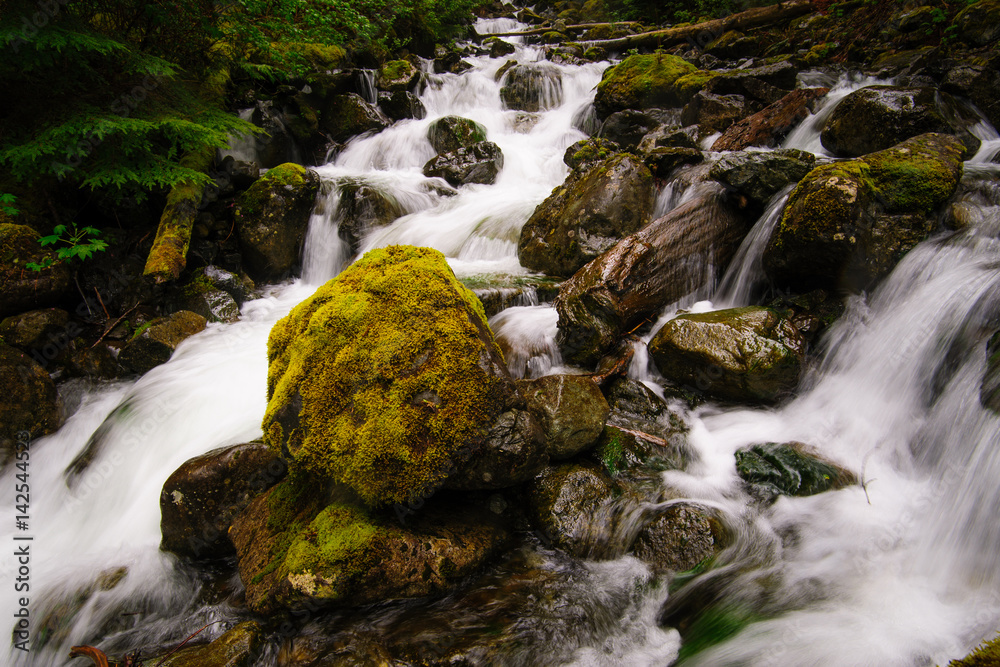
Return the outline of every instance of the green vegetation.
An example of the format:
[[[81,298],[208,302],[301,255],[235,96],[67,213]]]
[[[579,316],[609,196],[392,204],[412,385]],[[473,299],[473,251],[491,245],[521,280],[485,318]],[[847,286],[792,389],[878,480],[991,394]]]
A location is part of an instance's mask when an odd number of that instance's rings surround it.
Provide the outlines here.
[[[1000,667],[1000,636],[981,645],[964,658],[960,660],[954,660],[949,663],[948,667]]]
[[[744,0],[623,0],[615,4],[610,13],[618,20],[640,21],[646,23],[684,23],[719,18],[743,11],[751,7],[779,4],[775,1],[761,0],[752,1]]]
[[[25,263],[27,268],[36,271],[41,271],[58,261],[85,260],[90,258],[94,252],[104,251],[107,247],[107,242],[99,238],[101,232],[95,228],[87,226],[78,229],[75,222],[70,229],[65,225],[57,225],[53,230],[52,234],[38,239],[41,246],[56,246],[56,259],[46,256],[40,263],[32,262]]]

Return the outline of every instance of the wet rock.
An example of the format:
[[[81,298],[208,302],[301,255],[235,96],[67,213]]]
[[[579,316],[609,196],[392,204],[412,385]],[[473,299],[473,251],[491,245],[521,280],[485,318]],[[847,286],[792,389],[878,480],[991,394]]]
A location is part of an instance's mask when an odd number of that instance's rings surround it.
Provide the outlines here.
[[[68,311],[56,308],[50,308],[31,311],[8,317],[0,321],[0,338],[7,344],[28,352],[36,351],[41,354],[42,358],[51,359],[55,358],[60,350],[65,348],[71,340],[82,332],[82,327],[74,323],[71,325]],[[52,355],[43,352],[47,346],[51,346]]]
[[[703,90],[693,96],[682,111],[681,118],[682,125],[699,125],[701,129],[701,135],[705,136],[724,131],[734,123],[748,115],[745,99],[740,95],[717,95]]]
[[[391,125],[391,120],[376,106],[367,102],[360,95],[353,93],[332,96],[327,102],[322,111],[320,127],[332,140],[339,142],[345,142],[350,139],[366,132],[378,132]]]
[[[902,88],[890,86],[869,86],[850,94],[841,101],[824,126],[821,136],[823,146],[839,157],[857,157],[889,148],[907,139],[926,133],[954,133],[955,129],[951,127],[937,106],[935,89],[929,88]]]
[[[424,165],[423,172],[425,176],[442,178],[455,187],[465,184],[493,184],[504,165],[503,153],[497,144],[489,141],[482,141],[469,147],[438,154]]]
[[[500,96],[506,108],[532,112],[537,112],[553,108],[559,105],[562,99],[561,69],[545,63],[531,63],[512,66],[503,76]]]
[[[376,79],[376,84],[378,88],[392,93],[410,91],[416,86],[420,79],[420,71],[407,60],[394,60],[385,63],[378,71]]]
[[[366,254],[275,325],[269,339],[268,407],[263,420],[264,441],[300,469],[347,486],[373,507],[428,496],[481,450],[488,432],[499,416],[513,406],[515,389],[477,298],[457,281],[442,254],[434,250],[392,245]]]
[[[761,37],[748,36],[736,30],[731,30],[724,33],[708,45],[705,50],[712,55],[725,60],[735,60],[757,55],[761,48]]]
[[[640,152],[648,153],[659,147],[700,149],[698,141],[698,129],[696,125],[678,129],[665,125],[648,134],[639,145]],[[679,123],[679,114],[677,120]]]
[[[696,67],[676,56],[660,54],[650,55],[631,55],[618,64],[606,70],[597,88],[595,106],[601,119],[615,112],[627,109],[642,109],[652,107],[667,107],[682,106],[690,96],[678,85],[678,80],[697,71]]]
[[[659,121],[650,115],[636,110],[628,109],[610,114],[602,124],[599,136],[622,147],[627,150],[637,147],[645,135],[654,129],[659,125]]]
[[[661,373],[675,383],[692,386],[705,393],[725,399],[752,402],[773,402],[794,390],[798,383],[804,352],[803,341],[794,326],[770,309],[755,306],[704,313],[680,315],[663,326],[649,343],[649,351]]]
[[[546,451],[551,458],[557,460],[569,458],[593,446],[603,430],[610,409],[598,386],[588,376],[564,375],[549,375],[537,379],[520,381],[518,387],[527,400],[528,408],[540,425],[545,444]]]
[[[245,621],[231,629],[207,645],[197,646],[188,646],[154,663],[163,667],[251,667],[257,659],[264,635],[262,628],[256,621]]]
[[[42,367],[21,351],[0,342],[0,384],[9,394],[0,406],[0,469],[15,458],[16,450],[26,450],[31,441],[56,431],[62,422],[59,398],[54,384]]]
[[[720,95],[741,95],[748,101],[755,101],[765,105],[773,104],[796,87],[798,70],[793,63],[785,60],[775,63],[753,68],[730,70],[712,78],[705,84],[704,91]]]
[[[233,519],[256,497],[283,479],[286,469],[285,463],[262,443],[256,442],[217,449],[189,460],[170,475],[164,484],[160,497],[161,523],[161,549],[192,560],[212,560],[235,555],[235,550],[227,534]]]
[[[942,89],[955,95],[966,97],[971,100],[994,126],[1000,126],[1000,56],[994,55],[986,65],[980,64],[964,64],[951,68],[945,75],[942,85]]]
[[[790,132],[815,109],[817,100],[825,96],[829,88],[810,88],[795,90],[758,112],[731,125],[712,146],[712,151],[729,151],[742,150],[750,146],[771,147],[779,145]]]
[[[973,46],[982,47],[994,44],[1000,37],[1000,0],[980,0],[963,9],[955,18],[953,24],[957,27],[959,39]]]
[[[6,222],[0,216],[0,318],[5,316],[55,303],[68,292],[72,283],[69,270],[63,262],[57,260],[55,253],[41,247],[38,241],[41,235],[29,226]],[[50,267],[37,271],[26,268],[27,263],[40,264],[51,263]]]
[[[587,368],[595,366],[604,354],[616,344],[622,334],[641,324],[665,307],[704,283],[706,269],[720,271],[727,265],[747,231],[747,222],[729,201],[718,184],[702,184],[692,199],[615,245],[563,283],[555,303],[559,315],[557,340],[564,359]]]
[[[573,170],[587,168],[596,162],[602,161],[621,151],[620,147],[615,143],[606,139],[591,137],[577,142],[570,146],[564,153],[563,162]]]
[[[255,151],[260,167],[267,168],[272,168],[285,163],[300,161],[298,148],[292,132],[286,123],[283,114],[273,101],[257,101],[251,116],[251,122],[264,130],[267,134],[254,137]]]
[[[652,150],[646,155],[645,162],[654,176],[665,180],[678,166],[696,164],[703,162],[704,154],[697,148],[671,147],[659,147]]]
[[[406,212],[391,194],[379,190],[370,184],[359,181],[352,181],[341,185],[338,214],[339,218],[338,233],[350,246],[352,254],[359,251],[362,239],[371,229],[386,226]]]
[[[432,122],[428,129],[428,139],[437,153],[445,153],[468,147],[486,140],[486,128],[472,120],[456,116],[446,116]]]
[[[811,447],[800,442],[766,443],[739,450],[735,453],[737,474],[749,484],[760,487],[766,494],[777,495],[807,496],[859,483],[856,475],[843,467],[826,459]]]
[[[615,483],[595,466],[575,464],[548,467],[528,486],[529,510],[533,519],[547,542],[575,556],[583,558],[598,557],[607,551],[612,526],[609,520],[616,491]]]
[[[927,236],[935,224],[931,214],[953,194],[961,177],[964,148],[959,139],[948,135],[928,134],[910,139],[890,149],[871,154],[859,159],[820,166],[812,170],[793,191],[763,255],[764,272],[778,285],[793,285],[799,293],[813,289],[858,289],[870,285],[888,273],[904,254]]]
[[[620,239],[638,230],[649,221],[653,204],[653,179],[649,171],[637,157],[627,154],[618,154],[592,166],[582,174],[574,174],[539,205],[522,228],[518,246],[518,257],[522,265],[532,270],[558,276],[570,275],[615,244]]]
[[[74,376],[108,380],[115,379],[127,374],[118,362],[117,357],[117,350],[106,344],[102,344],[95,347],[76,350],[70,350],[66,362],[66,369]]]
[[[240,315],[239,306],[236,300],[230,293],[219,288],[206,271],[208,267],[197,270],[181,289],[180,300],[181,308],[195,313],[203,317],[209,322],[234,322],[238,320]],[[228,284],[241,291],[243,286],[238,283],[238,277],[227,271],[211,266],[211,275],[219,276],[219,283]]]
[[[426,118],[426,109],[417,96],[405,90],[389,93],[379,93],[379,107],[391,120],[418,119]]]
[[[242,253],[247,269],[255,279],[274,280],[292,272],[299,262],[299,252],[303,242],[320,181],[315,172],[293,164],[284,164],[271,170],[237,199],[235,218]]]
[[[445,482],[444,488],[460,490],[492,490],[512,487],[530,480],[542,470],[549,461],[545,435],[537,418],[526,410],[516,409],[502,413],[488,433],[483,447],[471,460]]]
[[[656,573],[681,572],[691,569],[717,553],[721,547],[721,529],[703,509],[691,504],[685,503],[671,506],[661,512],[640,531],[633,546],[634,556],[650,565]]]
[[[766,204],[775,194],[788,185],[799,181],[812,170],[815,164],[815,156],[809,153],[792,149],[781,149],[767,152],[735,152],[726,154],[713,165],[710,173],[711,177],[730,186],[761,205]]]
[[[210,288],[222,291],[228,294],[240,305],[254,298],[256,287],[250,279],[244,275],[239,275],[217,266],[209,265],[195,270],[192,274],[192,280]]]
[[[39,651],[48,646],[67,646],[69,641],[76,642],[81,641],[81,636],[72,634],[76,626],[74,622],[96,593],[114,590],[128,576],[128,568],[123,566],[110,568],[100,572],[96,577],[77,587],[58,587],[51,593],[40,600],[43,611],[39,617],[35,619],[37,633],[30,646],[34,650]],[[92,614],[88,619],[88,631],[97,639],[123,629],[119,619],[99,624]]]
[[[484,39],[484,44],[490,46],[490,58],[500,58],[504,56],[512,54],[516,51],[516,47],[511,43],[496,37]]]
[[[492,513],[469,504],[435,497],[400,523],[391,513],[371,511],[338,499],[330,504],[302,499],[301,494],[316,494],[315,485],[285,481],[254,500],[234,522],[229,534],[237,550],[240,576],[246,587],[247,606],[255,613],[272,613],[280,609],[310,609],[334,605],[359,606],[392,598],[418,597],[443,592],[487,562],[508,539],[508,533]]]
[[[167,362],[179,344],[187,338],[205,329],[207,319],[190,311],[179,311],[169,316],[155,319],[140,328],[121,350],[119,361],[124,367],[135,373],[143,374],[159,365]]]
[[[988,342],[986,351],[987,357],[987,364],[981,384],[980,395],[980,402],[983,407],[1000,415],[1000,334],[994,334]]]

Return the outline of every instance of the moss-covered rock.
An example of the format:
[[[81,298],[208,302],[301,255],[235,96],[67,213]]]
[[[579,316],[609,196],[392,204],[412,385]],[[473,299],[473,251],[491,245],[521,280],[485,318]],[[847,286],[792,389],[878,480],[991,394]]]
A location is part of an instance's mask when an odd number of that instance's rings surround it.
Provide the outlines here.
[[[472,120],[457,116],[446,116],[432,122],[428,128],[427,137],[435,151],[440,154],[472,146],[487,139],[486,129],[480,124]]]
[[[737,474],[747,483],[761,488],[764,493],[774,496],[779,495],[806,496],[859,483],[857,477],[850,471],[822,457],[820,453],[800,442],[766,443],[739,450],[735,453]]]
[[[597,88],[595,103],[598,113],[602,118],[622,109],[640,109],[659,106],[668,107],[682,106],[698,87],[693,80],[683,87],[678,86],[680,79],[697,71],[696,67],[676,56],[660,54],[646,55],[631,55],[618,64],[607,70]]]
[[[157,366],[167,362],[179,344],[187,338],[205,329],[207,322],[201,315],[188,311],[179,311],[169,316],[155,319],[141,327],[122,349],[119,358],[120,364],[135,373],[145,373]]]
[[[231,629],[207,645],[197,646],[188,646],[154,663],[163,667],[252,667],[257,657],[265,635],[257,621],[245,621]]]
[[[619,146],[612,141],[603,138],[592,137],[575,142],[564,153],[563,160],[572,170],[576,170],[587,167],[596,162],[602,161],[621,151]]]
[[[258,495],[279,482],[284,476],[286,468],[285,463],[262,443],[257,442],[220,448],[189,460],[170,475],[164,484],[160,495],[162,550],[193,560],[209,560],[227,557],[235,554],[235,550],[227,535],[232,520]]]
[[[68,292],[71,285],[70,272],[64,263],[57,261],[54,253],[41,247],[38,240],[41,235],[29,226],[10,223],[0,216],[0,317],[55,303]],[[39,272],[25,268],[27,263],[42,264],[47,261],[55,263]]]
[[[835,289],[857,289],[865,287],[887,274],[900,259],[933,229],[934,221],[931,214],[953,194],[961,178],[964,146],[955,136],[928,134],[912,138],[890,149],[871,154],[859,159],[818,166],[807,174],[792,193],[763,255],[764,269],[777,284],[793,286],[801,293],[814,288]]]
[[[469,504],[441,502],[436,498],[401,523],[390,514],[371,511],[342,500],[326,505],[314,486],[288,480],[253,501],[234,523],[229,535],[237,549],[240,575],[245,585],[248,608],[266,614],[282,608],[315,608],[319,605],[362,605],[393,598],[422,596],[443,591],[485,563],[507,539],[507,533],[491,514]]]
[[[441,177],[454,187],[466,184],[493,184],[503,167],[504,161],[503,153],[498,145],[489,141],[483,141],[464,148],[438,154],[424,165],[423,174],[428,177]]]
[[[710,395],[733,400],[771,402],[792,391],[797,386],[804,352],[804,345],[795,327],[770,309],[759,307],[747,307],[697,314],[681,315],[666,323],[649,342],[650,354],[665,377],[679,384],[692,386]]]
[[[590,377],[575,375],[548,375],[537,379],[520,381],[519,388],[527,400],[528,408],[541,426],[546,450],[551,458],[557,460],[569,458],[593,446],[603,430],[610,408],[600,390]]]
[[[477,298],[457,281],[442,254],[431,249],[397,246],[371,251],[321,288],[273,327],[269,341],[268,405],[262,426],[266,443],[299,468],[350,487],[371,506],[400,502],[429,495],[478,451],[495,419],[509,407],[515,390]]]
[[[385,63],[379,70],[377,74],[376,83],[379,89],[393,92],[410,90],[419,82],[420,72],[408,60],[394,60]]]
[[[427,114],[426,108],[417,96],[410,91],[405,90],[389,93],[379,93],[378,99],[380,109],[391,119],[395,121],[407,119],[424,119]]]
[[[60,402],[55,386],[44,369],[21,351],[0,342],[0,384],[8,394],[0,406],[0,469],[13,459],[16,450],[25,450],[33,440],[56,431],[61,424]]]
[[[365,132],[378,132],[389,126],[391,122],[379,108],[355,93],[347,93],[331,97],[322,108],[320,128],[334,140],[340,142],[344,142]]]
[[[652,175],[639,158],[629,154],[621,153],[595,164],[582,174],[575,174],[540,204],[522,228],[518,246],[518,257],[522,265],[532,270],[555,276],[569,276],[626,236],[638,230],[648,222],[652,213],[654,185]]]
[[[970,45],[980,47],[995,44],[1000,35],[1000,0],[980,0],[971,4],[960,12],[954,19],[953,24],[957,27],[958,37]]]
[[[531,63],[512,66],[504,75],[500,92],[501,98],[506,108],[531,112],[538,112],[558,106],[562,99],[562,82],[560,69],[548,63]]]
[[[1000,666],[1000,637],[997,637],[976,647],[973,651],[963,658],[950,661],[947,667],[996,667]]]
[[[273,280],[290,273],[298,265],[300,248],[303,242],[319,185],[319,179],[316,173],[299,165],[288,163],[270,170],[237,199],[235,218],[242,252],[247,268],[255,279]]]
[[[34,351],[41,353],[43,359],[55,358],[57,354],[50,355],[43,351],[48,345],[57,348],[65,348],[71,339],[83,332],[83,328],[76,324],[70,325],[70,317],[68,312],[57,308],[50,308],[30,311],[5,318],[0,322],[0,337],[5,343],[29,352]]]

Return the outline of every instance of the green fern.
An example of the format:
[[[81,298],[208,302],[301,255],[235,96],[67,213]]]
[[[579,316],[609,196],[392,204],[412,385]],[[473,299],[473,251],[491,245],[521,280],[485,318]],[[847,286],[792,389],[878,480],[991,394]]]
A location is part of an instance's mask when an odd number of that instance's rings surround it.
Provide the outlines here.
[[[96,252],[103,252],[108,246],[107,242],[99,238],[101,231],[88,225],[78,229],[74,222],[71,229],[64,225],[57,225],[53,230],[53,234],[37,239],[42,247],[55,246],[56,260],[46,256],[41,263],[29,262],[25,264],[26,268],[36,271],[40,271],[57,263],[89,259]]]

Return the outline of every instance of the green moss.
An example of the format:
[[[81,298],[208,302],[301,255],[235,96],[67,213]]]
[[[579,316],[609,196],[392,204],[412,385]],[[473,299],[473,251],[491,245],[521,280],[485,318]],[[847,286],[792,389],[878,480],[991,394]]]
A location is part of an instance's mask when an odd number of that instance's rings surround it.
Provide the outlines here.
[[[498,412],[504,385],[480,366],[484,332],[489,335],[481,302],[456,280],[443,255],[431,249],[397,246],[371,251],[274,325],[269,339],[268,408],[262,424],[266,443],[276,451],[291,457],[296,465],[321,477],[349,485],[370,505],[401,502],[430,493],[440,485],[462,458],[472,453]],[[498,360],[502,358],[490,336],[489,345]]]
[[[763,617],[747,607],[740,605],[728,605],[722,603],[707,610],[700,615],[683,635],[683,641],[679,652],[677,665],[682,665],[685,660],[694,656],[704,650],[722,642],[734,636],[752,623],[763,619]]]
[[[949,663],[947,667],[1000,667],[1000,636],[979,646],[968,655],[960,660],[954,660]]]
[[[256,181],[243,195],[240,200],[240,213],[253,214],[262,210],[265,204],[270,198],[273,191],[279,186],[289,185],[297,188],[306,185],[306,170],[303,166],[292,163],[284,163],[267,171],[265,175]]]
[[[598,106],[608,109],[639,108],[662,105],[677,105],[683,101],[675,84],[679,79],[696,71],[696,67],[676,56],[660,54],[630,56],[606,72],[602,81],[598,84],[596,102]]]
[[[923,135],[909,140],[898,146],[866,156],[860,159],[870,167],[875,194],[889,213],[904,212],[914,212],[929,213],[945,202],[954,192],[961,177],[961,151],[956,140],[950,146],[944,147],[930,135]]]
[[[685,102],[699,92],[713,79],[719,76],[717,73],[709,71],[699,70],[678,78],[674,85],[681,100]]]
[[[852,221],[855,216],[855,203],[861,198],[869,197],[874,189],[868,165],[861,161],[853,160],[819,166],[811,171],[799,184],[791,194],[779,224],[780,232],[777,236],[776,248],[780,251],[783,235],[793,232],[796,239],[806,242],[816,240],[832,226],[830,220],[836,220],[842,223]],[[836,191],[847,192],[847,197],[838,195]]]
[[[347,57],[346,51],[340,46],[312,43],[291,42],[289,43],[273,43],[272,47],[278,52],[285,55],[295,54],[306,60],[312,67],[318,70],[329,70],[340,66]]]
[[[138,326],[133,334],[129,340],[133,340],[139,337],[147,330],[152,326],[152,321],[147,321]]]
[[[407,60],[395,60],[385,63],[379,73],[379,79],[384,85],[401,85],[406,83],[415,72],[414,68]]]

